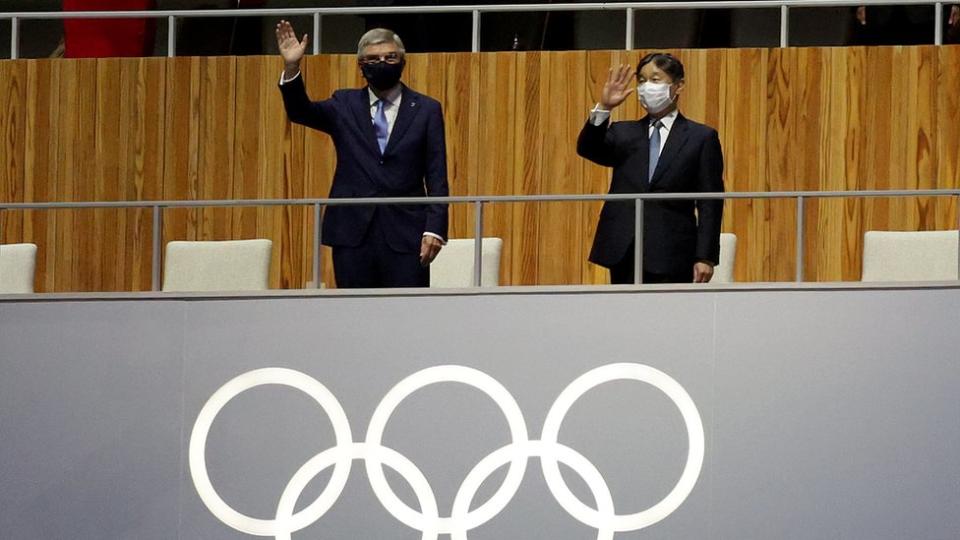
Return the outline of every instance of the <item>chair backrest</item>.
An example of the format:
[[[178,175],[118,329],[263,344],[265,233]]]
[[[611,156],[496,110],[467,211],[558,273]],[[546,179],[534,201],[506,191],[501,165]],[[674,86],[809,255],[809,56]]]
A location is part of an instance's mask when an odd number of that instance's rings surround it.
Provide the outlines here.
[[[729,283],[734,281],[733,275],[736,258],[737,236],[732,233],[721,233],[720,238],[720,259],[719,263],[714,269],[714,274],[711,283]]]
[[[34,293],[34,287],[37,245],[30,243],[12,244],[0,245],[0,294]]]
[[[887,231],[869,231],[865,233],[861,281],[869,282],[886,281],[945,281],[958,279],[958,231],[933,231],[911,232]]]
[[[234,291],[267,290],[271,259],[272,241],[264,239],[221,241],[172,241],[166,244],[162,291]]]
[[[437,257],[430,266],[430,286],[437,288],[464,288],[473,286],[475,241],[471,239],[451,239],[441,250]],[[498,286],[500,273],[500,259],[503,243],[502,239],[493,237],[482,239],[481,274],[481,286]]]

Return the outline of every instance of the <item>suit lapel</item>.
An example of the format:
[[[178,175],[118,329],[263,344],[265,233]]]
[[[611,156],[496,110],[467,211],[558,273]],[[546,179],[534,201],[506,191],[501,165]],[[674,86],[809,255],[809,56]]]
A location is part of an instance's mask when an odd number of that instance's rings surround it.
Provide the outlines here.
[[[678,115],[671,129],[659,158],[656,169],[653,176],[650,181],[651,186],[661,180],[675,159],[686,142],[688,137],[688,127],[686,119],[682,115]]]
[[[418,100],[419,94],[404,85],[402,87],[402,97],[400,101],[400,108],[388,141],[384,154],[389,153],[404,135],[411,124],[413,119],[421,108]]]
[[[380,154],[379,146],[377,142],[370,112],[369,90],[365,87],[356,92],[353,100],[351,106],[361,137],[370,150],[376,155]]]

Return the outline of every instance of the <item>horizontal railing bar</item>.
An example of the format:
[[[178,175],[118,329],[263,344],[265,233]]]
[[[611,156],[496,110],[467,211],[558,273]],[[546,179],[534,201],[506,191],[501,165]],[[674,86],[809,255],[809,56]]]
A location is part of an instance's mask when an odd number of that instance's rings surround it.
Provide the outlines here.
[[[686,2],[606,2],[588,3],[473,5],[435,6],[332,7],[314,8],[208,9],[188,10],[114,11],[28,11],[0,13],[0,19],[20,18],[33,20],[48,19],[119,18],[161,18],[173,16],[179,18],[284,16],[341,15],[434,13],[471,13],[475,11],[484,13],[576,11],[624,11],[629,8],[637,10],[724,9],[752,9],[788,7],[793,8],[802,8],[885,5],[924,5],[935,6],[938,2],[934,0],[751,0],[707,1],[702,0]]]
[[[319,204],[332,206],[395,205],[488,203],[565,202],[656,200],[776,199],[813,198],[871,198],[894,197],[939,197],[960,195],[960,189],[936,190],[879,190],[857,191],[798,191],[752,192],[682,193],[571,194],[541,195],[500,195],[478,196],[337,198],[281,199],[194,200],[53,202],[0,203],[0,210],[59,209],[109,208],[165,208],[307,206]]]

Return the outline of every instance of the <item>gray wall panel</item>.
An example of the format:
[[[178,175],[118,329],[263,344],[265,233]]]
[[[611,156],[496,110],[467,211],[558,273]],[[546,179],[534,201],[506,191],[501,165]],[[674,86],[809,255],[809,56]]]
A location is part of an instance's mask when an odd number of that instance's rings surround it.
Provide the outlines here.
[[[343,297],[0,303],[0,538],[255,538],[225,526],[202,502],[189,472],[188,449],[196,416],[219,388],[238,375],[269,366],[294,369],[324,384],[344,408],[355,441],[363,441],[375,407],[396,384],[418,370],[451,363],[477,369],[501,383],[517,402],[531,439],[538,439],[550,406],[567,385],[593,368],[616,362],[644,363],[669,375],[690,394],[704,423],[706,448],[702,472],[689,497],[667,519],[640,531],[618,533],[614,538],[952,538],[960,527],[960,438],[959,289],[930,290],[643,292],[406,297]],[[228,402],[213,422],[207,440],[206,461],[212,485],[230,506],[252,517],[272,518],[286,483],[306,461],[335,444],[332,422],[314,400],[296,389],[273,384],[249,389]],[[684,467],[689,442],[679,410],[662,391],[638,381],[612,381],[594,388],[576,402],[562,422],[560,441],[584,455],[602,474],[620,514],[647,509],[670,491]],[[449,515],[456,492],[469,471],[488,454],[511,441],[506,420],[495,403],[478,389],[450,382],[427,386],[401,401],[386,426],[382,442],[414,463],[429,481],[441,515]],[[531,458],[517,493],[501,513],[469,534],[470,539],[595,539],[597,531],[568,515],[547,488],[538,458]],[[373,493],[362,460],[355,460],[345,489],[329,512],[293,538],[421,538],[420,533],[395,521]],[[574,495],[594,507],[591,492],[574,471],[560,467]],[[403,502],[417,508],[416,496],[401,476],[388,471],[387,479]],[[296,508],[303,508],[328,485],[329,468],[307,486]],[[492,474],[478,492],[473,508],[493,495],[505,477],[505,467]]]

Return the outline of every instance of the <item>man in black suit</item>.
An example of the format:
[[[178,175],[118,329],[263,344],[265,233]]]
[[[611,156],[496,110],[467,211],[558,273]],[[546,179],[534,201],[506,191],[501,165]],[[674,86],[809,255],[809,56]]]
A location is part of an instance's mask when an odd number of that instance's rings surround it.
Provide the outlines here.
[[[612,69],[602,91],[600,102],[592,111],[578,138],[577,153],[595,163],[614,168],[610,193],[653,193],[720,192],[724,191],[722,151],[716,129],[688,120],[678,112],[677,102],[684,87],[684,70],[681,62],[670,54],[654,53],[643,58],[638,65],[638,96],[648,115],[639,120],[609,123],[610,111],[621,104],[634,89],[628,87],[635,74],[629,66]],[[719,261],[719,241],[723,204],[722,200],[645,201],[643,231],[643,283],[676,283],[709,282]],[[610,269],[613,284],[634,284],[635,205],[633,201],[609,201],[603,206],[589,260]]]
[[[308,36],[298,40],[289,22],[281,20],[276,29],[278,45],[285,62],[280,87],[287,113],[291,121],[328,133],[333,139],[337,156],[337,163],[330,194],[332,198],[448,196],[444,126],[441,106],[436,100],[416,92],[400,82],[405,61],[403,44],[398,35],[387,29],[373,29],[364,34],[358,45],[358,64],[369,86],[360,89],[338,90],[329,99],[313,102],[308,98],[300,71],[300,62],[307,48]],[[429,266],[441,249],[448,232],[448,210],[446,204],[428,205],[352,206],[329,206],[324,215],[322,241],[333,248],[334,273],[338,287],[429,287]]]

